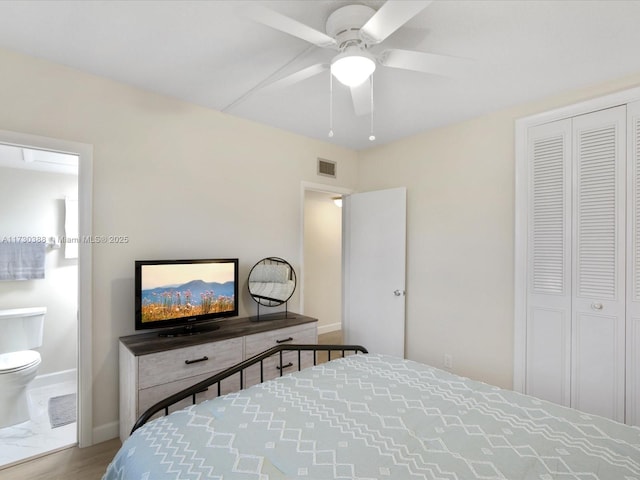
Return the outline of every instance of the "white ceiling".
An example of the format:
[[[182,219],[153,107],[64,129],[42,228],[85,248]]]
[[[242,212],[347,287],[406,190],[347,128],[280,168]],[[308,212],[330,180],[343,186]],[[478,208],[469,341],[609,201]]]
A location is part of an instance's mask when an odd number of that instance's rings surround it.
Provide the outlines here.
[[[356,149],[382,144],[413,134],[561,92],[640,72],[640,1],[591,0],[527,1],[505,0],[475,1],[437,0],[384,42],[389,46],[473,59],[465,75],[453,79],[403,70],[379,67],[374,75],[375,112],[374,119],[375,142],[369,142],[370,116],[355,116],[347,87],[334,83],[334,137],[329,139],[329,72],[281,90],[267,91],[256,87],[308,65],[327,61],[335,54],[250,20],[243,10],[247,1],[0,1],[0,46],[38,57],[290,131]],[[329,14],[340,6],[359,2],[379,9],[383,1],[348,2],[335,0],[263,1],[265,5],[322,31]]]

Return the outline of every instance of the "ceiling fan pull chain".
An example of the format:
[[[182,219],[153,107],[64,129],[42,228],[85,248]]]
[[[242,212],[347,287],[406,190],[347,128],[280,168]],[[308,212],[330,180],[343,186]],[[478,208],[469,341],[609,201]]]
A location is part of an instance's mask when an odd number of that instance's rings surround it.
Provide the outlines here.
[[[329,113],[329,124],[330,128],[328,134],[330,138],[334,136],[333,127],[333,82],[332,78],[333,76],[330,70],[329,69],[330,88],[330,92]]]
[[[373,75],[371,75],[370,78],[370,111],[371,129],[369,138],[370,142],[375,140],[374,129],[374,104],[373,81]]]

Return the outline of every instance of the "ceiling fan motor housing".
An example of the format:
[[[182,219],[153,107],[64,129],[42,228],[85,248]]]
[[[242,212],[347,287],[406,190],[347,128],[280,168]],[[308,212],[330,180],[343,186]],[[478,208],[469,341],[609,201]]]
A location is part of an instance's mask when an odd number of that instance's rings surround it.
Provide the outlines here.
[[[328,18],[326,24],[326,33],[330,36],[336,39],[337,45],[341,51],[350,46],[366,46],[360,35],[360,30],[366,23],[376,12],[373,8],[363,5],[349,5],[340,8],[333,12]]]

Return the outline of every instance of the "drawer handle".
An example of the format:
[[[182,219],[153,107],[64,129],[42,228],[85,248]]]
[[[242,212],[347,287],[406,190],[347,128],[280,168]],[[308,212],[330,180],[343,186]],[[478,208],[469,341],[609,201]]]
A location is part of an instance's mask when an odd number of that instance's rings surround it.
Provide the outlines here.
[[[207,356],[203,356],[203,357],[198,359],[192,360],[185,360],[185,364],[189,365],[190,364],[196,363],[209,360]]]
[[[280,370],[284,370],[285,369],[293,366],[293,364],[294,363],[290,362],[287,364],[282,366],[276,366],[276,369]]]
[[[276,340],[277,345],[278,344],[292,341],[293,339],[293,337],[288,337],[288,338],[280,340]]]

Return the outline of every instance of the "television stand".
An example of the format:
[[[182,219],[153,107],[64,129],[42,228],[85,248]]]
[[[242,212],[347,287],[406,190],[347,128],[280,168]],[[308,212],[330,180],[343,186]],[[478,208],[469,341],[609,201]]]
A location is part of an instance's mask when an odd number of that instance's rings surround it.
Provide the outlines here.
[[[183,336],[174,338],[161,338],[156,331],[120,337],[119,348],[119,386],[120,437],[123,441],[128,437],[137,418],[148,408],[168,396],[252,357],[269,348],[281,344],[317,344],[317,319],[298,314],[289,313],[289,318],[270,321],[252,322],[248,317],[223,320],[215,323],[220,328],[208,334]],[[284,353],[282,358],[277,355],[264,362],[262,382],[290,371],[293,367],[286,366],[290,362],[297,366],[296,353]],[[240,389],[240,373],[221,382],[221,390],[211,387],[195,395],[198,402]],[[261,382],[261,372],[257,364],[243,374],[244,388]],[[312,352],[302,352],[303,367],[314,365]],[[170,408],[170,412],[192,404],[192,398]]]
[[[159,332],[158,335],[161,337],[176,337],[196,335],[200,334],[207,333],[214,331],[220,328],[220,326],[212,323],[208,324],[192,324],[177,328]]]

